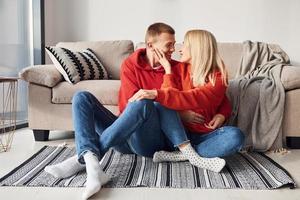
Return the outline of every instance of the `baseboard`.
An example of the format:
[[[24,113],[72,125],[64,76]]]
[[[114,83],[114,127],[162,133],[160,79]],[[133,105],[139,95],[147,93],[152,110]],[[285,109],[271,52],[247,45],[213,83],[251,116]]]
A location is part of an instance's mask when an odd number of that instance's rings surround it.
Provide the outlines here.
[[[3,133],[10,132],[8,131],[15,130],[23,128],[28,127],[28,122],[22,122],[24,123],[16,124],[15,128],[11,126],[6,126],[8,127],[3,128],[0,134]]]
[[[300,137],[286,137],[286,144],[288,148],[295,149],[300,149]]]

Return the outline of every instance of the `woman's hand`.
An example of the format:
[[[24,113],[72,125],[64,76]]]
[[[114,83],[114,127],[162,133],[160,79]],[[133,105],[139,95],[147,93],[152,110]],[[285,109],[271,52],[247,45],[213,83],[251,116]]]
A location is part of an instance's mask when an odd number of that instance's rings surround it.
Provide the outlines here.
[[[164,52],[162,50],[155,48],[154,47],[154,52],[156,56],[157,57],[159,62],[163,67],[165,69],[165,73],[167,74],[171,74],[171,67],[170,63],[166,57]]]
[[[137,101],[143,99],[155,99],[157,96],[157,90],[149,90],[141,89],[133,95],[128,101],[130,102]]]
[[[222,126],[225,121],[225,117],[221,114],[216,114],[211,121],[207,124],[205,124],[205,128],[206,127],[214,130]]]
[[[179,112],[180,118],[181,118],[183,122],[192,123],[196,123],[203,124],[205,120],[204,116],[201,116],[203,115],[197,113],[190,110],[186,110],[188,111],[183,111]]]

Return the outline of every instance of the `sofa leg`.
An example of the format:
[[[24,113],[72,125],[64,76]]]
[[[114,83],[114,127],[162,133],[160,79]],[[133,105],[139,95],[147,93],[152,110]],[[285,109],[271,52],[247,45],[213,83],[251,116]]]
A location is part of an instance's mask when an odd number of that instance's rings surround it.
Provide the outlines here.
[[[39,130],[35,129],[33,130],[35,141],[48,141],[49,137],[49,130]]]
[[[300,149],[300,137],[286,137],[286,144],[288,148],[295,149]]]

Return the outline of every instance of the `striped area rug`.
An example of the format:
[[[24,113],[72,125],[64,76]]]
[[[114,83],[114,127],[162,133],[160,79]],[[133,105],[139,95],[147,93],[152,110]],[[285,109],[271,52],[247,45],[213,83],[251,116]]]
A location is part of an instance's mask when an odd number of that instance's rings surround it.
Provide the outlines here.
[[[287,186],[291,188],[295,188],[295,183],[287,171],[264,154],[258,153],[241,153],[226,158],[226,166],[221,173],[216,173],[192,166],[187,162],[179,162],[153,163],[152,159],[139,156],[133,154],[129,155],[121,154],[111,149],[100,162],[104,171],[112,177],[112,180],[103,187],[115,188],[124,187],[159,187],[164,188],[168,187],[177,188],[206,188],[219,189],[230,188],[253,189],[257,190],[272,189]],[[19,166],[0,179],[0,186],[30,186],[63,187],[83,187],[86,180],[86,173],[83,171],[67,179],[57,179],[45,172],[44,167],[48,165],[58,163],[75,154],[75,149],[70,147],[60,147],[44,146],[43,148]]]

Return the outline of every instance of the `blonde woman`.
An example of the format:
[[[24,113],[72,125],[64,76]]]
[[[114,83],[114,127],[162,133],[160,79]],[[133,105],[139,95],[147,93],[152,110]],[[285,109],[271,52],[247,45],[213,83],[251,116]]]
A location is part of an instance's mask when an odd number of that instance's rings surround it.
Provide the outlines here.
[[[162,88],[157,90],[140,90],[128,101],[135,101],[143,99],[152,99],[157,102],[159,110],[163,130],[169,140],[179,151],[168,152],[166,151],[159,151],[154,154],[154,162],[189,160],[191,164],[217,172],[221,171],[225,164],[225,160],[221,158],[235,153],[242,148],[244,141],[244,134],[236,127],[222,126],[227,118],[230,116],[231,110],[230,104],[225,94],[227,87],[227,73],[223,62],[218,52],[216,39],[211,33],[205,30],[190,30],[185,34],[183,46],[181,50],[181,60],[182,64],[178,67],[172,67],[163,52],[159,49],[153,50],[164,68],[165,72]],[[184,128],[180,123],[178,112],[180,115]],[[195,116],[192,118],[187,116]],[[189,114],[194,113],[194,115]]]

